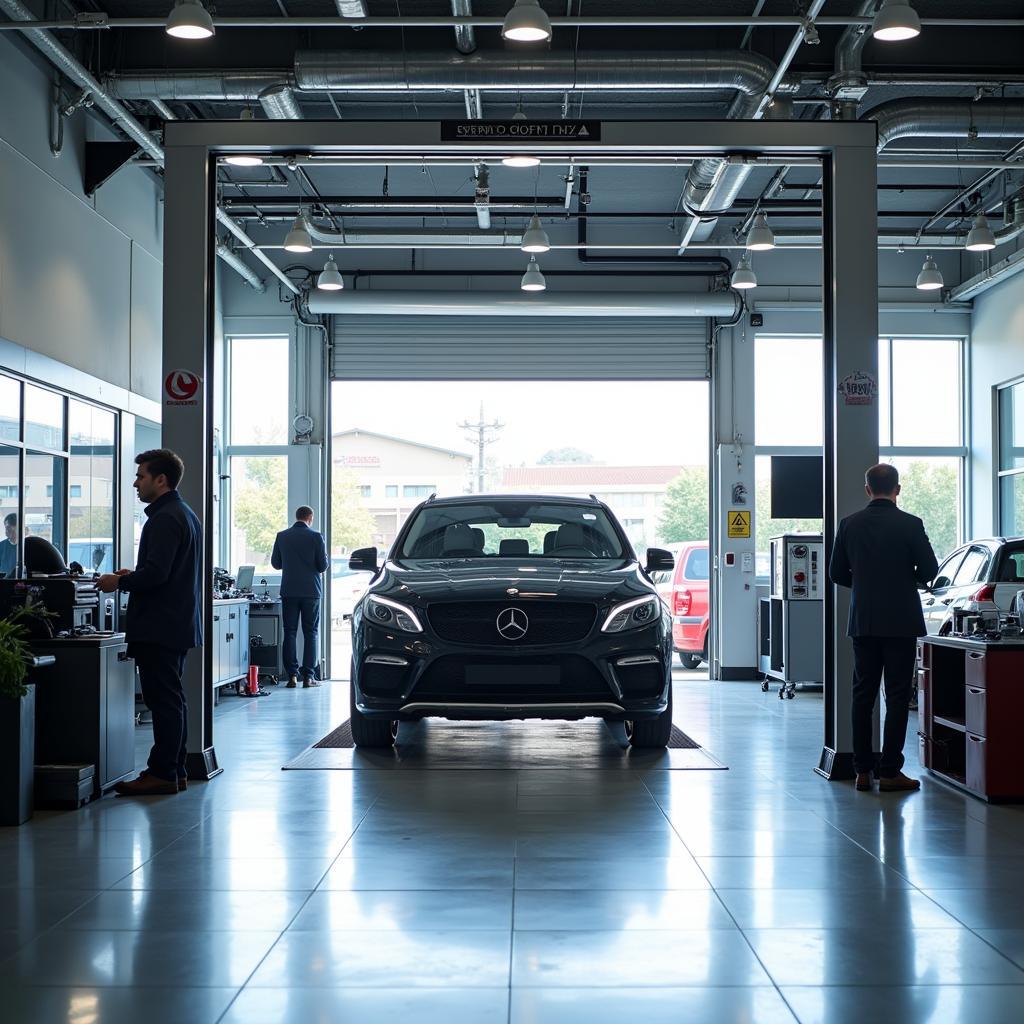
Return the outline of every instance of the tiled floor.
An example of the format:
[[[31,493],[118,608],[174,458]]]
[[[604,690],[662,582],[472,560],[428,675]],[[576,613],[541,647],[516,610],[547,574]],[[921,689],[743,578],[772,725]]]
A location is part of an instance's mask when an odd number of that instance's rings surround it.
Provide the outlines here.
[[[790,1022],[1014,1022],[1024,1018],[1024,807],[988,807],[928,780],[916,796],[857,794],[851,784],[828,784],[812,772],[821,745],[821,695],[782,702],[749,684],[716,684],[679,671],[676,688],[676,722],[730,766],[729,772],[635,770],[282,772],[279,767],[346,717],[347,686],[337,682],[312,691],[278,689],[266,700],[225,702],[218,717],[216,746],[225,774],[180,796],[137,801],[108,798],[77,813],[39,814],[28,826],[0,831],[0,1022],[62,1024],[308,1024],[322,1021],[559,1024],[641,1021],[722,1024]]]

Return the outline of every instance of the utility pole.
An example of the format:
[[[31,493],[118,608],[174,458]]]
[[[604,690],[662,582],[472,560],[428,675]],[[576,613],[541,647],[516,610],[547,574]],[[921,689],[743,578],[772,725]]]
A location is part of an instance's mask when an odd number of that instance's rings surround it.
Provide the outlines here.
[[[484,406],[481,401],[478,421],[474,423],[466,420],[456,426],[471,432],[466,435],[466,439],[477,446],[477,493],[483,493],[485,480],[485,447],[496,440],[499,432],[505,425],[496,419],[489,423],[484,420]]]

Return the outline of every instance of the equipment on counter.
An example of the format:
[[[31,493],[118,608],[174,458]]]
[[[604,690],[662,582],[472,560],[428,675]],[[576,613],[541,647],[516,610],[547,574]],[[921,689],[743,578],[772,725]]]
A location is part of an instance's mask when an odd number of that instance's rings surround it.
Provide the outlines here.
[[[239,567],[236,579],[236,588],[239,593],[244,594],[252,593],[255,565],[243,565]]]
[[[53,616],[47,620],[49,625],[48,634],[91,627],[94,631],[98,628],[99,594],[96,578],[64,576],[39,577],[27,580],[0,579],[0,615],[5,615],[13,608],[24,605],[29,600],[44,607]]]

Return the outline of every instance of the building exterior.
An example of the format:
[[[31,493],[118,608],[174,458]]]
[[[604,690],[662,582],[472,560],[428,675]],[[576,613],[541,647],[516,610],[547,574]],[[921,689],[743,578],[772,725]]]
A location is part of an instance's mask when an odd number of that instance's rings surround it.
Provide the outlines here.
[[[416,505],[431,494],[450,495],[471,492],[473,459],[469,454],[423,443],[356,428],[352,428],[332,435],[332,469],[335,474],[347,473],[355,477],[363,504],[377,520],[373,543],[382,548],[390,547],[402,523]]]

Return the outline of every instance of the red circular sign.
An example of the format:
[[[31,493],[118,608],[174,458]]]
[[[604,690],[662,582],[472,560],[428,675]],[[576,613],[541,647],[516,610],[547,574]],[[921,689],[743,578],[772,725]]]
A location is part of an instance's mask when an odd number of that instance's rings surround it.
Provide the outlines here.
[[[193,399],[198,390],[200,381],[196,375],[186,370],[177,369],[170,372],[165,379],[165,391],[169,399],[176,401],[188,401]]]

